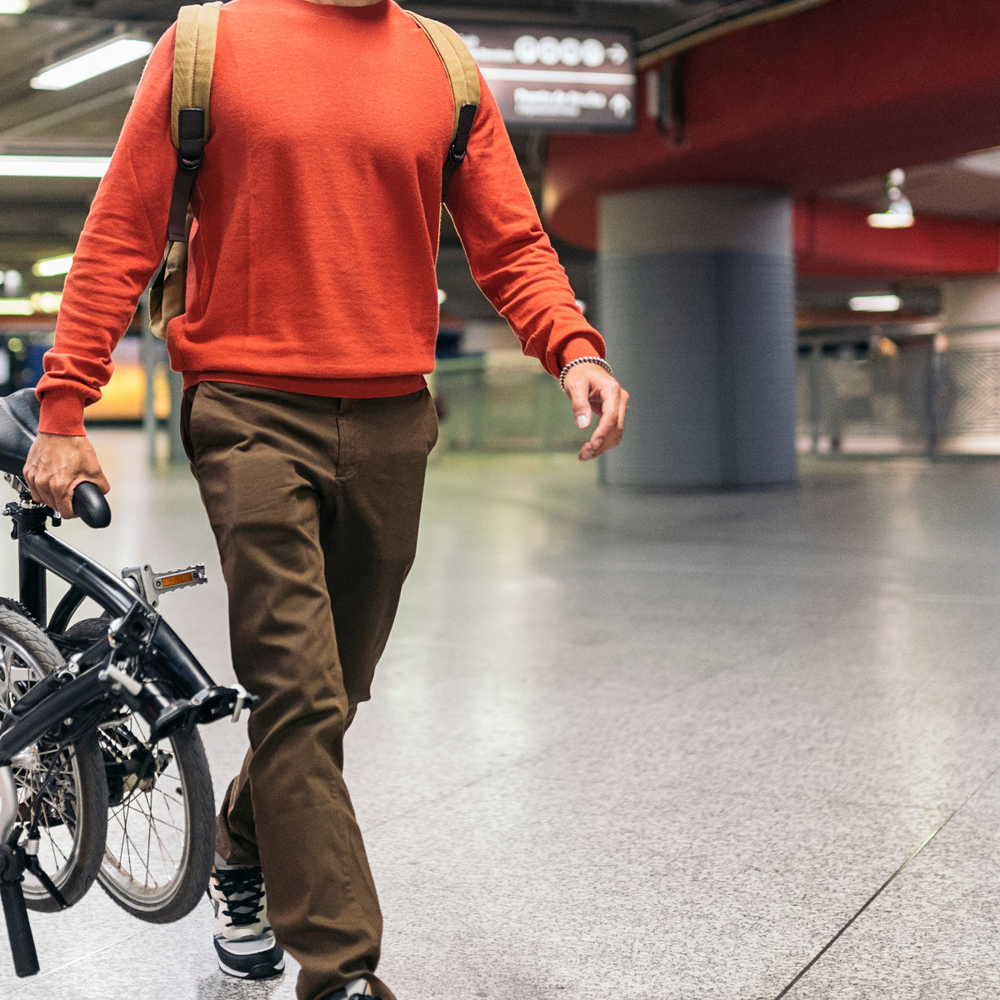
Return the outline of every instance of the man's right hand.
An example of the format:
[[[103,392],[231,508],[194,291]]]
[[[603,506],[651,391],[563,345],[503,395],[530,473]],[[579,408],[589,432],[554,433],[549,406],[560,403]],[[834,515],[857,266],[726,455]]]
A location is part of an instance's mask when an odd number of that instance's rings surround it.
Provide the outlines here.
[[[92,445],[86,436],[67,436],[40,432],[30,450],[24,465],[24,477],[34,499],[54,509],[67,519],[75,516],[72,503],[73,491],[80,482],[87,481],[94,482],[105,495],[111,488],[104,475]]]

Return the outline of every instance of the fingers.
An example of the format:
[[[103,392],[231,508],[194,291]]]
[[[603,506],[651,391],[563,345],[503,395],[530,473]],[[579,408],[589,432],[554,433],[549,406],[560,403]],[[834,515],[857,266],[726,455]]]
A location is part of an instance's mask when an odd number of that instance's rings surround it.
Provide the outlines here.
[[[589,426],[594,412],[601,417],[591,437],[581,449],[579,455],[580,461],[590,461],[619,444],[624,432],[629,395],[614,378],[598,367],[590,365],[580,365],[570,371],[564,381],[564,388],[572,403],[577,424],[581,429]]]
[[[592,412],[590,402],[590,387],[588,382],[575,380],[566,384],[566,391],[571,400],[574,415],[578,428],[583,429],[590,425],[592,418]]]
[[[582,448],[579,456],[582,461],[589,461],[617,446],[622,439],[629,396],[617,382],[611,379],[597,387],[599,401],[595,401],[595,409],[601,413],[601,418],[591,438]]]
[[[24,478],[34,499],[50,507],[65,518],[73,518],[73,491],[83,481],[94,482],[103,493],[109,492],[110,487],[92,447],[86,438],[46,434],[37,437],[24,464]]]
[[[29,452],[23,468],[23,477],[34,501],[54,508],[55,497],[49,488],[49,475],[42,467],[38,457],[39,453],[36,441]]]
[[[51,508],[67,519],[75,516],[72,507],[72,490],[64,483],[55,478],[51,478],[43,472],[27,482],[34,500]]]

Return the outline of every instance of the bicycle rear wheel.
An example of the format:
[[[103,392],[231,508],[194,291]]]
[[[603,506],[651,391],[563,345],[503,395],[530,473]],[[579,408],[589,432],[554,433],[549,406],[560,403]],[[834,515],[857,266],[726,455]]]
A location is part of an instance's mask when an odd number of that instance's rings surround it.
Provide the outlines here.
[[[101,886],[118,905],[140,919],[156,923],[174,922],[189,914],[205,894],[214,856],[215,805],[210,772],[201,738],[196,731],[175,734],[155,744],[150,741],[149,725],[142,719],[124,710],[119,718],[102,726],[100,744],[107,780],[110,807],[106,847],[97,877]],[[70,627],[64,637],[89,642],[100,638],[107,633],[107,620],[89,618]]]
[[[102,757],[95,732],[72,747],[62,747],[46,737],[14,758],[13,772],[18,795],[19,823],[26,827],[36,820],[39,836],[39,864],[69,905],[80,901],[93,883],[103,859],[107,828],[108,797]],[[0,604],[0,716],[5,716],[16,701],[35,683],[66,664],[55,647],[38,626],[15,608]],[[22,886],[26,905],[34,911],[53,912],[61,908],[37,877],[26,872]]]

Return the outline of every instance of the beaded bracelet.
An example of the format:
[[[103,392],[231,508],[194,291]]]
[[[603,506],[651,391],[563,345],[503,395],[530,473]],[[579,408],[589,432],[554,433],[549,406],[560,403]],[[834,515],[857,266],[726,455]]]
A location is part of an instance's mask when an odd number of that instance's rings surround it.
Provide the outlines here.
[[[608,374],[613,376],[613,371],[610,365],[603,359],[597,356],[583,356],[572,361],[562,368],[559,380],[561,388],[565,391],[565,379],[569,371],[575,366],[582,363],[593,363],[598,365],[606,370]]]

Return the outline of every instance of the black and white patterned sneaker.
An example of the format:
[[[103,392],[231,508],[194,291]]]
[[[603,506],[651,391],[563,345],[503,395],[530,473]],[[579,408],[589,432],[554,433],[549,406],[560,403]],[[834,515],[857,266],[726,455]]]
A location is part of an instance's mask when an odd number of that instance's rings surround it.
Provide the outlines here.
[[[259,979],[277,975],[284,970],[284,951],[275,939],[268,922],[262,869],[255,866],[227,866],[218,857],[210,878],[208,893],[215,913],[213,932],[215,947],[220,967],[225,974],[244,979]]]
[[[329,995],[328,1000],[363,1000],[374,996],[370,986],[365,979],[357,979],[348,984],[347,986]]]

